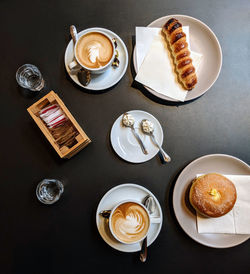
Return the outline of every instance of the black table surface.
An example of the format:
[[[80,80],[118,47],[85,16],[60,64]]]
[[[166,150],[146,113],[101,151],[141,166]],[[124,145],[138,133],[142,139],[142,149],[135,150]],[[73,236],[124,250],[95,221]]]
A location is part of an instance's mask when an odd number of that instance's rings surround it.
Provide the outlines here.
[[[192,240],[180,227],[175,217],[172,204],[173,189],[177,177],[184,167],[196,158],[209,154],[220,153],[232,155],[250,164],[250,77],[250,0],[231,1],[225,0],[190,0],[118,1],[106,0],[7,1],[1,0],[0,5],[1,40],[0,44],[1,66],[0,80],[1,90],[1,129],[0,240],[0,273],[13,273],[118,273],[222,273],[250,273],[250,240],[236,247],[225,249],[215,249],[204,246]],[[223,63],[220,75],[213,87],[201,97],[191,102],[171,104],[155,98],[142,87],[133,85],[134,74],[132,58],[135,38],[135,26],[145,26],[159,17],[172,14],[186,14],[201,20],[214,31],[220,42],[223,53]],[[140,262],[138,253],[123,253],[112,248],[104,242],[98,232],[95,221],[96,209],[101,198],[108,190],[117,185],[130,182],[139,184],[147,188],[155,194],[161,205],[164,219],[161,231],[157,239],[149,248],[148,260],[144,264]],[[79,31],[89,27],[104,27],[116,32],[125,42],[129,55],[129,65],[126,73],[118,84],[106,91],[94,94],[78,87],[67,76],[64,65],[64,57],[65,49],[70,39],[68,27],[74,23]],[[164,133],[164,141],[163,145],[172,157],[171,164],[163,165],[157,157],[143,164],[130,164],[120,159],[112,149],[109,139],[110,130],[114,121],[122,112],[139,108],[156,116],[162,125]],[[29,115],[26,109],[51,90],[56,91],[73,115],[92,140],[91,144],[70,160],[61,160]],[[15,82],[15,73],[18,67],[25,63],[32,63],[39,67],[46,81],[46,88],[34,97],[29,97]],[[38,201],[35,195],[36,184],[44,178],[57,178],[65,183],[65,191],[60,200],[52,206],[45,206]]]

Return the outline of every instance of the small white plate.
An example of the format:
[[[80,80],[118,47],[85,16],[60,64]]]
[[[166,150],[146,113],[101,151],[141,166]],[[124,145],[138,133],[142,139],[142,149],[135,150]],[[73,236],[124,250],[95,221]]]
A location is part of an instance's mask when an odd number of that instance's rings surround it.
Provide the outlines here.
[[[250,175],[250,167],[243,161],[235,157],[223,154],[211,154],[198,158],[185,167],[179,176],[174,187],[173,198],[173,206],[176,217],[181,227],[191,238],[199,243],[209,247],[220,248],[226,248],[238,245],[249,239],[250,235],[215,234],[204,234],[198,233],[196,223],[196,215],[188,201],[188,191],[192,181],[195,178],[196,174],[201,174],[214,172],[231,175]]]
[[[96,213],[96,222],[98,230],[101,236],[106,243],[115,249],[124,252],[135,252],[141,250],[141,243],[131,244],[123,244],[119,242],[112,236],[110,230],[109,232],[108,220],[98,214],[103,210],[107,210],[112,209],[115,205],[121,201],[128,199],[135,200],[142,203],[144,199],[147,195],[151,195],[154,199],[156,203],[156,209],[153,215],[161,218],[161,222],[152,224],[149,229],[149,233],[147,239],[148,246],[152,244],[156,239],[160,232],[162,225],[162,221],[163,219],[161,207],[158,201],[154,195],[147,189],[139,185],[135,184],[121,184],[109,190],[103,197],[99,203]]]
[[[115,68],[111,67],[108,70],[101,74],[95,75],[91,74],[91,81],[88,86],[83,86],[79,81],[77,75],[71,74],[68,65],[73,61],[74,57],[74,47],[73,40],[70,41],[66,49],[64,58],[65,66],[67,72],[73,81],[80,86],[86,89],[91,90],[102,90],[107,89],[118,83],[125,73],[127,69],[128,63],[128,54],[126,46],[122,40],[118,35],[111,31],[107,29],[101,28],[91,28],[88,30],[95,31],[101,31],[107,34],[112,38],[115,38],[117,42],[117,49],[119,53],[119,57],[118,58],[120,62],[119,67]],[[77,34],[81,35],[83,31],[82,31]]]
[[[163,142],[163,131],[161,126],[158,120],[152,115],[146,112],[139,110],[133,110],[126,112],[131,114],[135,118],[135,122],[134,126],[136,131],[141,138],[148,152],[147,156],[143,153],[139,144],[132,132],[131,128],[122,126],[122,120],[123,114],[119,116],[112,126],[110,137],[112,146],[116,153],[123,159],[129,162],[134,163],[140,163],[145,162],[153,158],[159,151],[158,147],[154,145],[150,137],[142,132],[140,125],[140,123],[143,119],[147,119],[151,121],[154,125],[154,135],[156,139],[161,146]]]
[[[202,95],[208,90],[210,89],[217,79],[219,75],[221,69],[222,63],[222,52],[220,44],[216,36],[210,28],[205,24],[199,20],[195,18],[189,16],[183,15],[167,15],[169,16],[162,17],[150,23],[147,27],[156,27],[161,28],[169,19],[173,17],[177,19],[181,22],[183,26],[189,26],[190,40],[190,48],[194,51],[203,55],[197,74],[198,82],[194,89],[188,92],[185,101],[192,100]],[[178,100],[173,99],[165,95],[159,93],[152,89],[145,86],[148,91],[157,97],[168,101],[172,101],[177,102]],[[136,59],[136,48],[134,48],[133,59],[134,67],[137,74],[138,70]]]

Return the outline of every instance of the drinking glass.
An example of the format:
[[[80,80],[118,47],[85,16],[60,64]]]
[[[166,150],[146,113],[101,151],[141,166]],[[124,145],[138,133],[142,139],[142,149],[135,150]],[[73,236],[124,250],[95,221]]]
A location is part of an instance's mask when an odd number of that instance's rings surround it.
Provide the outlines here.
[[[59,180],[53,179],[43,179],[38,185],[36,189],[36,194],[39,201],[45,204],[52,204],[59,200],[60,197],[64,190],[64,188],[63,184]]]
[[[16,79],[19,85],[24,88],[28,89],[32,91],[40,91],[44,86],[44,80],[41,74],[41,73],[37,67],[31,64],[25,64],[18,68],[18,69],[16,73]]]

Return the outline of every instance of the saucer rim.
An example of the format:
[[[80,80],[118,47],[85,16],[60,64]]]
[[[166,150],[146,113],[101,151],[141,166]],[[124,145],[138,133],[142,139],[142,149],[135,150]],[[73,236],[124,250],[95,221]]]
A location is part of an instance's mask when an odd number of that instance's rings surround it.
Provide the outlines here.
[[[88,86],[84,86],[79,82],[74,79],[70,73],[68,66],[69,63],[66,61],[66,57],[67,57],[70,51],[70,46],[73,42],[73,39],[70,40],[66,47],[64,57],[64,62],[65,68],[69,76],[74,83],[81,87],[85,89],[99,91],[108,89],[112,87],[120,81],[125,74],[127,70],[128,66],[128,51],[126,46],[124,42],[119,35],[118,35],[114,32],[108,29],[99,27],[91,27],[93,28],[88,28],[80,31],[78,34],[79,35],[84,32],[87,31],[104,31],[102,32],[109,34],[107,35],[112,35],[119,40],[119,42],[124,50],[125,54],[125,59],[124,57],[125,63],[124,68],[120,73],[116,79],[111,83],[103,88],[97,88]]]
[[[116,190],[120,188],[127,187],[139,188],[140,189],[151,195],[154,199],[156,203],[158,210],[159,210],[161,222],[157,223],[158,227],[157,232],[156,230],[155,235],[153,238],[150,242],[148,241],[147,245],[148,247],[155,242],[161,231],[163,222],[163,215],[161,206],[158,200],[154,194],[149,190],[145,187],[141,185],[132,183],[123,183],[125,184],[120,184],[110,188],[102,197],[98,204],[96,211],[96,223],[97,229],[100,235],[105,242],[111,247],[119,251],[129,253],[137,252],[141,249],[139,248],[135,248],[132,250],[126,250],[126,244],[122,244],[120,248],[107,241],[103,236],[99,228],[98,223],[100,216],[99,214],[101,205],[104,200],[109,196],[109,194]],[[136,244],[129,244],[129,246],[138,245],[138,243]]]
[[[111,145],[116,154],[123,160],[129,163],[131,163],[138,164],[147,162],[151,160],[159,153],[159,149],[157,148],[155,153],[148,159],[144,159],[136,161],[132,161],[127,158],[124,157],[118,153],[113,144],[113,139],[114,139],[113,135],[114,125],[115,127],[118,122],[119,124],[119,119],[121,118],[123,114],[122,114],[120,115],[119,115],[112,125],[110,132],[110,139]],[[140,112],[145,113],[150,116],[154,118],[156,122],[157,122],[160,129],[159,135],[161,139],[159,142],[159,145],[162,146],[164,139],[164,134],[163,129],[160,122],[159,121],[155,116],[150,113],[146,111],[140,110],[136,109],[138,110],[132,110],[126,111],[127,113]]]

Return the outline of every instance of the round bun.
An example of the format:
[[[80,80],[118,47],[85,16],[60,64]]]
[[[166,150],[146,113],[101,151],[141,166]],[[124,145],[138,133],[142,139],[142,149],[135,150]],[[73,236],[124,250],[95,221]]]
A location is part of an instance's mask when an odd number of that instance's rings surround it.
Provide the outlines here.
[[[223,176],[219,174],[213,173],[208,173],[210,174],[203,175],[195,179],[192,184],[189,195],[189,199],[191,204],[197,212],[207,217],[218,217],[222,216],[226,214],[233,208],[236,201],[237,197],[236,189],[234,185],[230,180]]]

